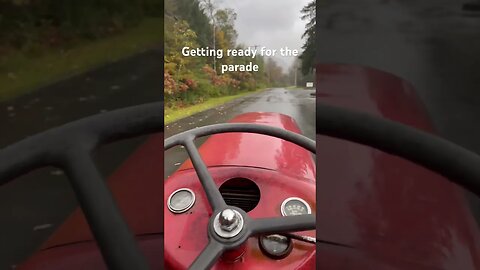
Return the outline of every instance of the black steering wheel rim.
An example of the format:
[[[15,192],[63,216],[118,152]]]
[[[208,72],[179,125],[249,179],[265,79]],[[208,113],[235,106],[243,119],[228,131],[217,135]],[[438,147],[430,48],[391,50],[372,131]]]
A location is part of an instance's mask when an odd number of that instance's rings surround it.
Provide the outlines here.
[[[480,197],[480,156],[473,152],[445,139],[418,129],[413,128],[404,124],[387,119],[380,118],[363,112],[322,104],[317,101],[316,108],[316,135],[322,135],[357,143],[368,146],[410,161],[431,171],[440,174],[455,184],[459,185]]]
[[[180,145],[184,146],[191,160],[197,175],[207,196],[208,201],[213,211],[212,215],[207,226],[209,242],[205,248],[193,262],[189,269],[208,269],[214,264],[224,251],[235,248],[241,245],[251,236],[261,234],[288,233],[315,229],[315,214],[297,216],[255,219],[250,218],[242,209],[235,207],[227,206],[219,190],[210,174],[206,165],[202,159],[193,141],[197,138],[217,134],[236,132],[260,134],[282,139],[295,144],[315,154],[316,154],[316,145],[315,141],[300,134],[275,127],[263,125],[244,123],[227,123],[225,124],[218,124],[200,127],[177,134],[165,140],[164,147],[165,151],[175,146]],[[238,235],[232,238],[224,238],[218,234],[214,226],[221,211],[227,209],[234,210],[241,216],[242,222],[242,228]]]
[[[164,127],[163,108],[163,102],[156,102],[112,111],[78,120],[27,138],[5,148],[0,151],[0,185],[8,182],[19,176],[38,168],[53,166],[65,171],[70,181],[77,198],[109,269],[149,269],[146,260],[136,244],[134,237],[119,210],[105,182],[95,166],[91,156],[92,152],[101,145],[120,140],[157,132],[162,132]]]

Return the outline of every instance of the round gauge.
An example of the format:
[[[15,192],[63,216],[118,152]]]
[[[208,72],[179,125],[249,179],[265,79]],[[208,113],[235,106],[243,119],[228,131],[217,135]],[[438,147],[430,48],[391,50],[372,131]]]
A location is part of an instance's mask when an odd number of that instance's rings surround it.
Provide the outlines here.
[[[187,188],[182,188],[173,192],[169,197],[167,203],[167,205],[170,211],[177,214],[182,213],[187,211],[194,205],[195,201],[195,195],[193,191]]]
[[[282,205],[281,206],[281,214],[284,216],[293,216],[300,215],[311,214],[311,209],[309,205],[305,200],[295,197],[290,197],[283,201]]]
[[[292,242],[290,238],[285,236],[276,234],[270,235],[263,235],[259,237],[259,244],[261,249],[264,254],[274,259],[281,259],[286,257],[291,251],[293,247]]]

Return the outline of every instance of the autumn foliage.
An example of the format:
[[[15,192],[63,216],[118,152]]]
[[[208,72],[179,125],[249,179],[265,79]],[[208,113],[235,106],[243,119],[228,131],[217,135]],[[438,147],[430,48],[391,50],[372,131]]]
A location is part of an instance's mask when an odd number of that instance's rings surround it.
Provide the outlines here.
[[[232,9],[223,9],[210,5],[211,1],[205,0],[167,0],[165,3],[166,13],[175,14],[175,18],[165,17],[165,54],[164,89],[166,106],[179,106],[197,103],[207,98],[212,97],[235,94],[241,91],[255,90],[268,84],[267,73],[264,69],[264,59],[260,56],[252,60],[260,67],[258,72],[253,73],[245,72],[229,72],[221,75],[219,71],[222,64],[243,64],[253,59],[241,57],[230,57],[225,53],[229,49],[246,48],[236,43],[237,33],[234,26],[236,14]],[[197,48],[206,47],[223,50],[224,57],[220,59],[211,57],[185,57],[181,53],[183,47]],[[215,20],[215,28],[211,24]],[[213,29],[216,30],[213,36]]]

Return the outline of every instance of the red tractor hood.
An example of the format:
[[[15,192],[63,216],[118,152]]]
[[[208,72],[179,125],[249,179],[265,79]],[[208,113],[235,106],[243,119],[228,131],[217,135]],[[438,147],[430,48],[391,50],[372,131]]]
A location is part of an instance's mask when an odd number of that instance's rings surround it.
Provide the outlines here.
[[[281,139],[264,135],[248,133],[224,133],[211,136],[199,149],[201,156],[208,168],[213,181],[219,189],[227,182],[233,179],[243,179],[253,183],[258,189],[260,195],[258,201],[253,208],[246,210],[251,218],[258,218],[277,217],[281,216],[281,204],[286,198],[297,197],[304,199],[315,212],[315,164],[312,154],[307,150],[299,146]],[[210,217],[213,213],[201,184],[190,161],[186,161],[179,169],[165,181],[164,192],[164,199],[166,203],[170,195],[180,188],[187,188],[196,194],[195,204],[186,213],[180,214],[172,213],[167,206],[164,207],[165,249],[164,255],[166,269],[179,270],[187,269],[208,243],[207,225]],[[211,269],[312,269],[315,262],[315,250],[313,244],[295,243],[290,255],[282,260],[272,260],[262,253],[257,237],[251,237],[245,244],[241,259],[234,261],[220,259]],[[301,133],[296,123],[291,117],[282,114],[253,112],[239,115],[229,122],[240,123],[251,123],[276,127],[293,132]],[[239,201],[244,202],[252,201],[243,195],[230,199],[230,205],[240,206]],[[312,237],[316,234],[314,230],[303,232],[304,235]],[[241,190],[240,184],[234,187]]]
[[[274,170],[287,175],[315,180],[315,166],[312,157],[308,151],[292,143],[280,139],[265,135],[246,133],[226,133],[211,136],[200,148],[200,152],[203,159],[208,167],[232,166],[243,167],[253,167]],[[248,123],[272,126],[291,131],[297,133],[301,133],[300,129],[292,118],[283,114],[267,112],[252,112],[239,115],[228,122],[233,123]],[[180,170],[192,169],[192,163],[188,161],[181,166]]]

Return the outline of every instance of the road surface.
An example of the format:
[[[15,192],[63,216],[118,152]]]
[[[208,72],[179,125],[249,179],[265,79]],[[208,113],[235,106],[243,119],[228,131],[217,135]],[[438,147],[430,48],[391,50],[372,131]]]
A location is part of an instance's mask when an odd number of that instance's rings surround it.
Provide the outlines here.
[[[480,77],[478,73],[480,69],[480,13],[462,11],[463,1],[450,0],[337,0],[333,1],[319,0],[322,6],[318,9],[319,43],[318,57],[321,63],[347,63],[364,65],[392,73],[405,79],[414,85],[424,103],[435,125],[442,136],[480,154]],[[480,222],[480,202],[472,196],[468,196],[478,219]]]
[[[237,115],[248,112],[274,112],[286,114],[294,118],[297,123],[304,134],[311,139],[315,139],[315,100],[311,94],[315,90],[289,90],[282,88],[274,88],[242,98],[210,110],[183,119],[165,127],[165,136],[166,138],[182,131],[188,130],[196,127],[218,123],[224,123],[233,118]],[[185,150],[179,147],[175,147],[165,152],[165,177],[171,175],[187,157]],[[205,141],[200,139],[196,143],[199,145]]]
[[[25,137],[83,117],[118,108],[150,102],[159,101],[162,93],[161,86],[162,54],[160,49],[153,49],[120,61],[103,66],[81,75],[72,77],[8,102],[0,103],[0,149]],[[5,185],[0,187],[0,269],[10,269],[30,255],[43,242],[77,205],[73,192],[62,172],[52,168],[46,168],[31,173]],[[96,155],[97,163],[102,173],[107,177],[143,139],[139,138],[104,147]]]

